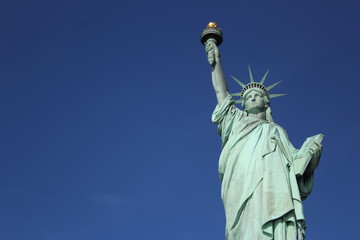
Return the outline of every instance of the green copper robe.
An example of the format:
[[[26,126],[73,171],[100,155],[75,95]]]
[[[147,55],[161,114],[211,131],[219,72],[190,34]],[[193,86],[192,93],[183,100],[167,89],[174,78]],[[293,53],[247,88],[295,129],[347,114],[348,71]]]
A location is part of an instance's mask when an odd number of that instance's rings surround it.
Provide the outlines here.
[[[275,123],[250,117],[234,105],[234,101],[230,95],[221,106],[217,106],[212,115],[212,119],[218,126],[218,131],[222,138],[223,148],[219,161],[219,172],[222,183],[221,193],[226,215],[226,240],[252,240],[273,239],[277,240],[294,239],[304,239],[305,221],[303,213],[302,201],[311,192],[313,180],[313,174],[308,174],[307,178],[295,175],[296,170],[293,164],[297,159],[298,150],[294,148],[290,142],[284,129]]]

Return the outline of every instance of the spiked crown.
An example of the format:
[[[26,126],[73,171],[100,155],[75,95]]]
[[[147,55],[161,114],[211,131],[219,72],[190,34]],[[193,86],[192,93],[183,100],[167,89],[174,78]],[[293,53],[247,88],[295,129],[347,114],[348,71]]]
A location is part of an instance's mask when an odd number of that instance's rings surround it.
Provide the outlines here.
[[[263,77],[260,82],[255,82],[251,71],[250,66],[247,68],[249,69],[250,83],[246,84],[243,83],[237,79],[233,76],[231,76],[242,88],[241,92],[230,94],[233,96],[238,96],[241,98],[238,100],[234,102],[237,103],[243,103],[245,97],[247,92],[251,90],[255,90],[255,89],[262,92],[268,99],[282,96],[287,94],[270,94],[269,91],[282,82],[280,81],[279,81],[267,87],[264,84],[265,81],[269,71],[268,69],[267,71]]]

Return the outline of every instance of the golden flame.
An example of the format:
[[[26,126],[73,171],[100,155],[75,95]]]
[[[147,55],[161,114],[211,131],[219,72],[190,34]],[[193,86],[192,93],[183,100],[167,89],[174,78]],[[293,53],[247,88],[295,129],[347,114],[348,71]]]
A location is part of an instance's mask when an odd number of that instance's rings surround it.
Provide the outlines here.
[[[213,28],[217,28],[217,23],[215,22],[209,22],[207,26],[208,27]]]

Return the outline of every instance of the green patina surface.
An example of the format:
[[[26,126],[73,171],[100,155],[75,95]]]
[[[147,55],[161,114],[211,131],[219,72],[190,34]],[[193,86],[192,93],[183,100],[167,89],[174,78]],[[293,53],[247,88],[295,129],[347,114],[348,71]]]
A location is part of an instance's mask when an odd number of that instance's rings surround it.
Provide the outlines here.
[[[224,206],[226,218],[226,240],[259,240],[264,239],[287,240],[292,239],[297,240],[305,238],[305,230],[306,226],[302,202],[312,192],[314,171],[318,165],[322,149],[321,143],[323,135],[319,134],[307,139],[300,149],[296,149],[289,140],[285,130],[274,122],[271,116],[270,98],[285,95],[283,94],[272,94],[268,92],[280,82],[265,87],[264,83],[267,72],[260,82],[255,82],[250,69],[250,84],[245,84],[234,78],[243,89],[241,92],[229,95],[226,82],[222,69],[219,51],[215,41],[210,39],[205,42],[205,48],[212,71],[212,80],[218,102],[212,116],[212,121],[217,124],[223,147],[219,161],[219,173],[222,184],[221,195]],[[241,103],[244,110],[238,109],[234,103]],[[232,97],[237,96],[241,98],[235,101]]]

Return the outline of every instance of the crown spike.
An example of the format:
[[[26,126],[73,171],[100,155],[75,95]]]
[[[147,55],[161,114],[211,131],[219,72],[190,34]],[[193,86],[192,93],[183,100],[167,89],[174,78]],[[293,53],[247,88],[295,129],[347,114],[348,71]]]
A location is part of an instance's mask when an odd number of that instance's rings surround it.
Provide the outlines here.
[[[286,95],[288,94],[270,94],[270,96],[269,94],[270,98],[274,98]]]
[[[269,71],[269,68],[264,75],[260,82],[260,84],[264,84],[265,81]]]
[[[235,104],[239,104],[243,101],[240,99],[238,100],[237,101],[236,99]]]
[[[250,78],[250,82],[253,83],[254,81],[254,80],[250,66],[248,65],[249,74]]]
[[[239,93],[232,93],[229,95],[234,96],[241,96],[241,92],[237,92]]]
[[[280,81],[277,82],[265,88],[269,91],[280,83],[282,82]]]
[[[247,85],[243,83],[237,79],[233,76],[231,74],[231,77],[243,88]]]

